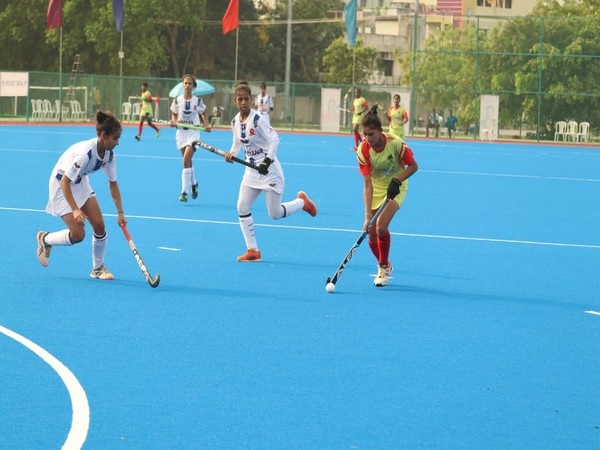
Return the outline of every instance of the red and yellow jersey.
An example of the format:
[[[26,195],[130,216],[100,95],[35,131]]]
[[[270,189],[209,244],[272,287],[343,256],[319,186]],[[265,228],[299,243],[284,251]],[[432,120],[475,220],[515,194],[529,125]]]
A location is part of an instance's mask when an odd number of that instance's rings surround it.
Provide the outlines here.
[[[356,98],[354,98],[353,103],[353,112],[354,116],[360,116],[368,110],[368,104],[365,98],[361,96],[362,97]]]
[[[357,150],[357,158],[359,165],[359,171],[364,176],[370,176],[374,185],[377,184],[388,187],[387,186],[392,178],[398,176],[407,166],[415,163],[413,152],[402,139],[387,133],[383,133],[386,142],[383,150],[376,150],[372,148],[366,139],[362,141]]]
[[[141,114],[142,118],[147,112],[151,117],[153,114],[152,100],[151,91],[147,90],[140,94]]]
[[[390,122],[389,129],[390,127],[390,133],[402,138],[404,137],[404,123],[408,121],[408,115],[406,110],[404,106],[400,105],[397,109],[393,105],[388,108],[387,117]]]

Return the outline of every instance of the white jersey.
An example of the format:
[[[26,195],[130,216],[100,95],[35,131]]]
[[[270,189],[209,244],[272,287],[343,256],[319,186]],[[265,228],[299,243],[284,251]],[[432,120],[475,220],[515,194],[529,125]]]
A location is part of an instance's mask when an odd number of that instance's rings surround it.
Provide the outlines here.
[[[241,122],[239,113],[233,118],[231,125],[233,136],[233,143],[230,151],[235,157],[243,147],[246,161],[258,166],[266,156],[272,160],[267,176],[259,174],[257,170],[247,167],[242,180],[242,184],[252,188],[264,190],[272,190],[282,195],[285,181],[282,168],[277,155],[279,143],[279,137],[277,133],[257,110],[251,109],[249,114],[245,121]]]
[[[49,201],[45,210],[51,214],[61,216],[72,211],[63,196],[59,181],[66,175],[71,181],[71,188],[78,206],[81,207],[94,193],[89,183],[88,175],[102,169],[110,182],[117,181],[116,160],[113,150],[106,150],[104,158],[100,158],[97,151],[98,141],[97,137],[89,140],[78,142],[67,149],[61,156],[54,167],[49,180]]]
[[[273,101],[271,96],[267,94],[263,96],[259,94],[255,99],[255,107],[259,113],[268,115],[274,106]]]
[[[170,108],[173,113],[177,115],[177,123],[182,124],[198,126],[202,124],[199,116],[206,111],[206,106],[201,98],[194,96],[190,99],[185,99],[183,95],[177,96],[179,97],[174,98]],[[197,130],[185,128],[178,128],[176,132],[176,143],[178,150],[192,144],[193,141],[200,139],[200,132]]]

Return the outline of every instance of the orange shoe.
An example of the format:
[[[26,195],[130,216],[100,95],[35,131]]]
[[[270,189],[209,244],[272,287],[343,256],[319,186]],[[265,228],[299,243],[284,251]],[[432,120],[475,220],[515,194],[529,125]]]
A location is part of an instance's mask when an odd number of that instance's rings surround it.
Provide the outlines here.
[[[260,262],[261,260],[261,254],[259,250],[250,249],[249,248],[245,254],[238,257],[237,260],[241,262]]]
[[[297,196],[297,198],[303,199],[304,203],[303,210],[310,214],[314,218],[317,214],[317,208],[314,202],[308,198],[308,196],[302,191],[300,191]]]

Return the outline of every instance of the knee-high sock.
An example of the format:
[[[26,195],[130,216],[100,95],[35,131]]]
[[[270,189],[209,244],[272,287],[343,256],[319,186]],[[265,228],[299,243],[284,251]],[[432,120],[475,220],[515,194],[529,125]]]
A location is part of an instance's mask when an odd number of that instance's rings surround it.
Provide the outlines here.
[[[382,235],[378,235],[377,241],[379,252],[379,257],[378,262],[379,260],[380,265],[389,265],[389,260],[388,260],[391,241],[391,237],[389,231]]]
[[[70,238],[70,233],[68,229],[58,231],[49,233],[50,234],[46,235],[44,240],[47,245],[56,246],[69,246],[73,245]]]
[[[138,136],[141,136],[142,134],[143,123],[139,123],[138,128]]]
[[[191,185],[193,185],[197,184],[197,180],[195,176],[195,172],[193,167],[189,169],[191,174],[190,181]]]
[[[254,231],[254,224],[252,215],[250,214],[242,216],[239,216],[239,220],[240,226],[244,239],[247,249],[251,249],[258,250],[257,242]]]
[[[362,140],[360,134],[358,133],[354,133],[355,145],[357,148],[358,146]]]
[[[368,244],[372,252],[377,260],[379,261],[379,249],[377,240],[373,241],[372,242],[369,238]]]
[[[302,199],[296,198],[294,200],[282,203],[281,205],[283,208],[283,214],[284,215],[279,218],[287,217],[295,213],[300,210],[304,207],[304,202]],[[272,218],[276,219],[278,218],[274,217]]]
[[[192,172],[192,168],[184,168],[182,171],[182,192],[186,192],[187,193],[192,183],[191,184]]]
[[[97,236],[94,232],[92,240],[92,255],[93,269],[97,269],[102,266],[104,262],[104,258],[106,250],[107,242],[107,233],[105,232],[103,236]]]

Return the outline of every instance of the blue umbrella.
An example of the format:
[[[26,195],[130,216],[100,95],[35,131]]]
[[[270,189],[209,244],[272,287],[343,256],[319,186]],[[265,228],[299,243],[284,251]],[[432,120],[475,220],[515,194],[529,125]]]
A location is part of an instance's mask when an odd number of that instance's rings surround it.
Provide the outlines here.
[[[211,94],[216,91],[215,87],[204,81],[200,80],[196,80],[197,86],[193,90],[193,95],[200,96]],[[183,82],[179,82],[176,86],[171,89],[169,96],[173,98],[183,94]]]

